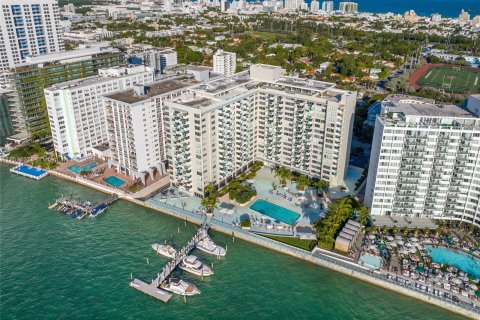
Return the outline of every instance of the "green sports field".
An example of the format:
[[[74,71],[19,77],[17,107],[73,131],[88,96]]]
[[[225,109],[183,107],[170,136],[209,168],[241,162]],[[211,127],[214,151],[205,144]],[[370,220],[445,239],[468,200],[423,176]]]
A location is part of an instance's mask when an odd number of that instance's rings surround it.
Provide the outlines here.
[[[476,93],[480,92],[480,71],[474,69],[451,66],[433,66],[424,73],[417,82],[417,85],[433,87],[439,89],[443,89],[447,92],[464,93]]]

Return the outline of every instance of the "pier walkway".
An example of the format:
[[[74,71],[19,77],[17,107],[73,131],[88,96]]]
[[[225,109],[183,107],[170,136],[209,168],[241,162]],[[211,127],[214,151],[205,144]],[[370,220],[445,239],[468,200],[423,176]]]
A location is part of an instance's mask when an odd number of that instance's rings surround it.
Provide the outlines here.
[[[99,214],[107,209],[108,205],[112,203],[118,199],[118,195],[112,194],[99,204],[95,204],[88,201],[81,201],[66,197],[62,196],[56,200],[53,204],[48,207],[50,209],[54,209],[58,211],[67,212],[73,213],[69,210],[78,210],[78,214],[77,218],[80,219],[88,215],[95,217]]]
[[[152,280],[150,284],[144,282],[135,278],[130,282],[130,286],[136,289],[165,302],[167,302],[171,298],[171,294],[158,288],[164,282],[175,268],[180,264],[183,259],[187,257],[191,250],[193,250],[199,242],[206,237],[210,224],[210,220],[208,216],[207,218],[203,223],[196,233],[186,245],[181,249],[177,253],[173,259],[167,263],[160,273],[158,273],[156,278]]]

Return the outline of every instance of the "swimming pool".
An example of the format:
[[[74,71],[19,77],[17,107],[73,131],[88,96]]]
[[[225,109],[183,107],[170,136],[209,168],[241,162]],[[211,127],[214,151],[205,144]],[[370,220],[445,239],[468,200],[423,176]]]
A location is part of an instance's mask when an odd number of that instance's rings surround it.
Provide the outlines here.
[[[106,178],[105,177],[104,181],[113,186],[117,188],[120,188],[124,183],[125,185],[125,181],[115,176],[110,176]]]
[[[369,254],[365,254],[361,256],[358,263],[370,269],[380,269],[382,258],[379,256]]]
[[[47,171],[37,168],[26,165],[20,165],[10,169],[10,173],[11,172],[31,178],[38,180],[39,180],[46,176],[48,173]]]
[[[297,221],[300,216],[299,214],[293,211],[261,199],[254,202],[250,207],[250,209],[277,220],[279,220],[285,223],[292,225]]]
[[[480,280],[480,260],[470,255],[463,252],[443,247],[438,247],[426,246],[426,248],[431,257],[433,262],[438,263],[448,264],[458,268],[472,277]]]
[[[98,164],[95,162],[93,162],[83,166],[75,165],[73,165],[67,168],[71,171],[77,174],[79,174],[83,171],[89,171],[96,167]]]

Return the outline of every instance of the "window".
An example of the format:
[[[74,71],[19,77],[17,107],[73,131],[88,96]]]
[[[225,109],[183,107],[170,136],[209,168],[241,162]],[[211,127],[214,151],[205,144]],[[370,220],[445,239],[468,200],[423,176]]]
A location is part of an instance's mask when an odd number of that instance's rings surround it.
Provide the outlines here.
[[[28,48],[28,44],[26,39],[20,39],[19,38],[18,43],[20,49],[24,49]]]
[[[31,10],[33,14],[40,14],[40,6],[37,4],[31,6]]]
[[[24,37],[26,36],[25,29],[23,28],[17,28],[16,31],[17,37]]]
[[[13,5],[11,6],[12,12],[12,14],[15,15],[20,15],[22,13],[21,6],[19,5]]]
[[[37,36],[43,36],[44,34],[44,32],[43,27],[35,27],[35,31]]]
[[[21,17],[14,17],[14,22],[15,26],[24,26],[23,18]]]
[[[37,25],[41,25],[42,23],[42,17],[40,16],[34,16],[34,24]]]

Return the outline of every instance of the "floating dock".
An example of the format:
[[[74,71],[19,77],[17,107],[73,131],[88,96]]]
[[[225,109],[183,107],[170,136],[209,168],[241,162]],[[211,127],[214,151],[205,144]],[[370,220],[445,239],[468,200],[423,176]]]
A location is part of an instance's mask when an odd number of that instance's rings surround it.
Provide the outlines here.
[[[81,201],[69,198],[63,196],[57,199],[53,204],[48,207],[50,209],[54,209],[57,211],[62,212],[69,215],[73,218],[78,219],[82,219],[87,216],[94,218],[96,217],[108,209],[108,205],[118,199],[118,196],[114,194],[114,195],[109,196],[106,200],[99,204],[95,204],[89,201]]]
[[[130,282],[130,286],[140,291],[164,302],[169,302],[167,301],[171,298],[171,294],[161,289],[159,289],[160,285],[164,282],[171,273],[180,263],[184,258],[188,256],[189,252],[194,249],[200,240],[207,236],[207,232],[209,228],[209,224],[206,220],[200,228],[192,238],[182,249],[178,251],[173,260],[169,261],[159,274],[158,273],[156,278],[152,280],[150,284],[146,283],[143,281],[135,278]]]
[[[27,177],[32,179],[39,180],[43,178],[49,174],[46,170],[41,169],[31,166],[23,164],[22,164],[10,169],[10,172]]]

